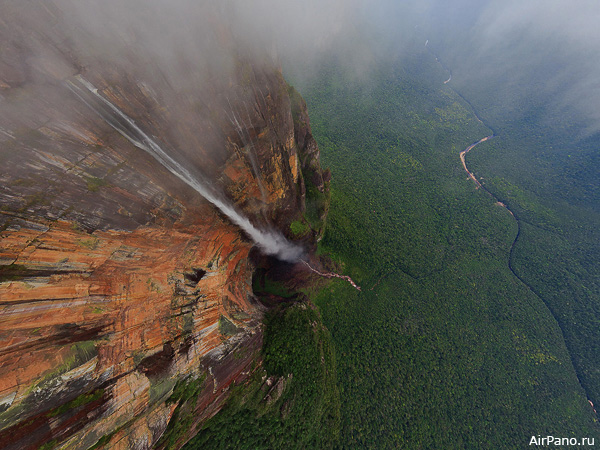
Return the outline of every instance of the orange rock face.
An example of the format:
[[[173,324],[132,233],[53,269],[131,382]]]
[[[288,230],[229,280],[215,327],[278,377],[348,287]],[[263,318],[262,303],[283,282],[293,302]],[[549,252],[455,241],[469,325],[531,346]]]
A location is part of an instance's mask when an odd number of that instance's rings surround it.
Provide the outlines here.
[[[264,311],[252,293],[251,241],[208,201],[128,140],[66,87],[79,74],[94,83],[101,95],[119,107],[178,161],[219,192],[257,227],[286,227],[304,210],[304,183],[299,171],[306,167],[320,175],[318,154],[304,115],[301,130],[295,130],[288,88],[278,69],[267,59],[250,62],[242,57],[227,26],[212,16],[217,41],[230,56],[227,72],[204,73],[198,86],[176,86],[154,61],[127,41],[115,59],[102,59],[93,51],[85,52],[86,39],[69,35],[69,17],[60,7],[61,1],[40,2],[38,6],[10,4],[0,6],[0,39],[7,44],[0,51],[0,240],[0,449],[35,449],[48,442],[59,448],[149,448],[157,444],[179,403],[172,395],[176,386],[198,383],[192,428],[218,411],[227,397],[229,384],[244,380],[257,360],[262,343],[261,319]]]
[[[223,334],[218,322],[226,320],[235,326],[238,346],[260,330],[261,311],[250,302],[252,269],[247,259],[251,245],[238,230],[206,206],[202,210],[210,219],[197,220],[188,226],[143,226],[132,231],[98,230],[88,234],[67,221],[37,222],[13,219],[3,232],[0,258],[6,262],[3,281],[0,285],[0,397],[8,407],[3,413],[3,443],[18,437],[19,424],[44,411],[49,412],[46,422],[51,423],[53,409],[87,392],[102,388],[107,402],[103,406],[110,414],[86,425],[77,437],[91,446],[103,435],[136,418],[146,424],[149,415],[162,413],[166,425],[170,411],[151,391],[166,380],[176,380],[200,376],[202,364],[210,355],[224,352],[232,337]],[[57,436],[53,433],[30,442],[14,439],[19,448],[31,448]]]

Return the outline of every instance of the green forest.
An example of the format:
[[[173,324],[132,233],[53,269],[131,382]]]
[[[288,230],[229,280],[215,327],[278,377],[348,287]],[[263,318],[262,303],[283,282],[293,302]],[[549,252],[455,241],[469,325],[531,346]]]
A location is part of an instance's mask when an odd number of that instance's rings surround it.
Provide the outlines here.
[[[306,304],[283,305],[267,317],[262,376],[236,389],[226,408],[207,423],[186,448],[225,448],[510,449],[527,447],[532,436],[598,437],[600,429],[588,399],[599,400],[598,326],[600,315],[597,293],[598,234],[593,225],[598,221],[594,190],[585,187],[593,182],[593,140],[573,142],[554,136],[533,118],[520,124],[484,109],[486,99],[477,92],[443,83],[449,75],[429,49],[415,45],[399,59],[379,59],[367,76],[355,77],[333,56],[307,81],[297,74],[287,74],[302,80],[300,91],[308,104],[313,132],[321,150],[322,166],[332,169],[331,202],[325,233],[318,247],[363,289],[359,292],[343,280],[332,281]],[[459,152],[492,132],[497,137],[476,147],[467,157],[469,167],[483,184],[478,190],[461,165]],[[274,376],[289,380],[280,398],[265,404],[264,376]],[[577,151],[582,158],[570,159]]]
[[[322,152],[322,163],[333,171],[331,208],[321,250],[332,255],[364,290],[360,293],[338,280],[315,300],[330,331],[336,351],[342,420],[339,448],[524,448],[532,435],[597,436],[600,429],[572,364],[573,347],[570,355],[549,296],[559,279],[554,264],[546,264],[546,273],[528,273],[537,269],[530,260],[541,259],[550,247],[528,222],[520,223],[484,189],[476,189],[460,164],[459,152],[492,131],[477,119],[471,106],[452,87],[442,84],[448,75],[427,48],[414,49],[398,61],[379,61],[366,79],[352,77],[330,60],[302,91],[308,105],[312,126]],[[499,158],[519,169],[530,162],[516,157],[525,154],[516,149],[508,156],[500,152],[506,140],[498,138],[477,147],[467,158],[478,176],[485,176],[484,185],[520,215],[525,215],[509,195],[520,199],[530,212],[553,226],[569,229],[571,209],[560,212],[528,193],[537,180],[496,172],[491,160]],[[586,271],[562,258],[561,267],[572,267],[570,283],[585,291]],[[559,260],[578,244],[565,235],[552,259]],[[532,178],[543,179],[543,173],[529,173]],[[587,352],[599,347],[588,341]],[[494,187],[486,179],[496,177]],[[510,193],[502,196],[500,186]]]
[[[308,301],[283,304],[270,311],[265,318],[265,333],[262,353],[263,367],[254,367],[251,378],[244,384],[234,386],[225,408],[204,424],[199,432],[183,449],[189,450],[200,449],[264,450],[275,449],[323,449],[332,448],[339,438],[340,424],[340,401],[336,378],[335,358],[329,332],[323,325],[317,308]]]

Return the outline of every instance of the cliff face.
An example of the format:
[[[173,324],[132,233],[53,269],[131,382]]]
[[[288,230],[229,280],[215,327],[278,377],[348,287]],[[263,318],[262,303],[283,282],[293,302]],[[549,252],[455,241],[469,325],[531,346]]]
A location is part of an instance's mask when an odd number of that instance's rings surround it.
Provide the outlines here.
[[[84,43],[71,39],[68,16],[53,1],[2,6],[0,35],[0,243],[0,449],[61,448],[149,448],[156,445],[171,420],[189,419],[185,433],[174,445],[182,443],[198,423],[216,413],[227,397],[228,386],[246,378],[259,360],[263,307],[254,298],[251,286],[253,267],[248,258],[254,243],[209,202],[124,137],[67,88],[78,74],[98,87],[98,93],[126,113],[170,155],[217,189],[260,229],[274,224],[284,231],[304,210],[303,166],[323,186],[317,152],[306,118],[305,106],[296,107],[296,130],[288,88],[278,68],[269,58],[250,59],[228,28],[213,17],[213,39],[228,56],[224,70],[190,67],[188,60],[174,60],[185,81],[180,84],[133,44],[122,47],[118,58],[84,50]]]

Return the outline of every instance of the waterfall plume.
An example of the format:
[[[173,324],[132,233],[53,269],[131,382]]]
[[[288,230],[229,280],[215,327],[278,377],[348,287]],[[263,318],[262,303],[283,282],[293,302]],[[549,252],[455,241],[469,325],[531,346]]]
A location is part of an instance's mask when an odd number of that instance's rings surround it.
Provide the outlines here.
[[[127,115],[111,102],[99,93],[97,88],[79,74],[73,81],[68,81],[67,85],[72,92],[107,123],[134,145],[150,155],[168,170],[191,187],[231,220],[236,225],[240,227],[264,253],[275,256],[289,262],[296,262],[303,256],[303,248],[289,242],[279,231],[272,229],[259,229],[232,204],[213,188],[203,176],[197,172],[193,173],[174,159],[153,139],[149,136]]]

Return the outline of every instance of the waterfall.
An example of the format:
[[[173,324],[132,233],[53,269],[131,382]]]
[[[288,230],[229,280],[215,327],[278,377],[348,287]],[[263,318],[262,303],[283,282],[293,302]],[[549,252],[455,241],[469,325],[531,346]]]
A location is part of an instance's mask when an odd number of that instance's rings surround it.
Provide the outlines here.
[[[252,123],[248,112],[247,111],[249,122],[248,126],[246,126],[245,122],[240,118],[244,126],[243,130],[236,116],[228,97],[227,99],[233,118],[224,110],[227,117],[230,122],[234,127],[243,144],[250,162],[253,173],[261,194],[262,200],[266,204],[266,192],[261,182],[259,169],[255,154],[254,143],[249,133],[242,131],[247,129],[250,125]],[[246,134],[247,136],[247,142],[246,142]]]
[[[128,116],[106,98],[99,94],[98,89],[78,74],[76,79],[88,92],[73,81],[68,81],[67,85],[74,94],[105,121],[134,145],[150,155],[168,170],[191,187],[223,213],[235,224],[241,228],[264,253],[272,255],[289,262],[297,262],[303,254],[302,248],[289,242],[281,233],[273,229],[258,229],[227,200],[210,186],[207,181],[198,173],[193,174],[170,156]]]

